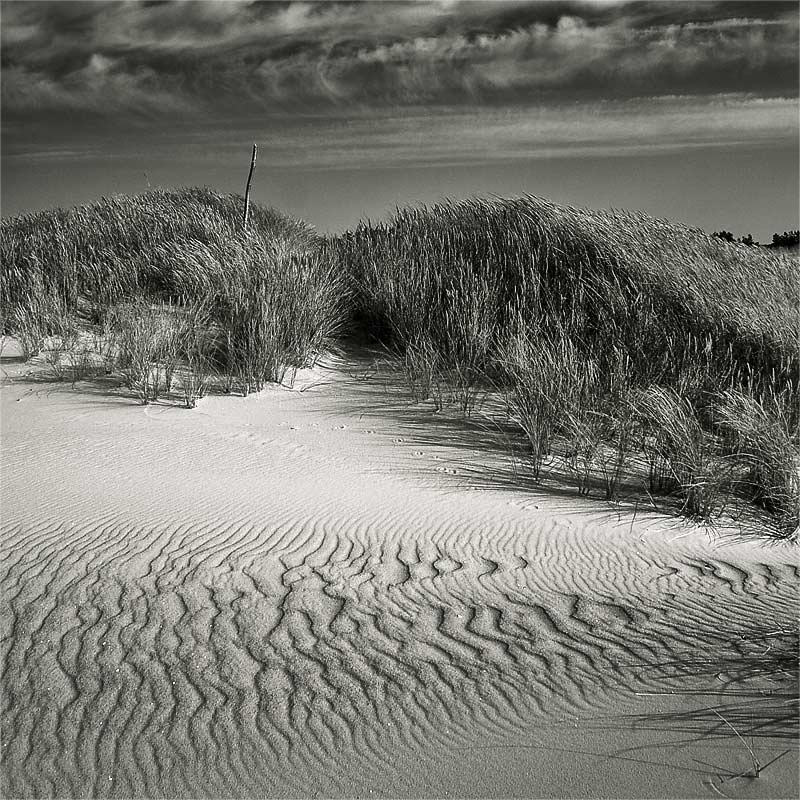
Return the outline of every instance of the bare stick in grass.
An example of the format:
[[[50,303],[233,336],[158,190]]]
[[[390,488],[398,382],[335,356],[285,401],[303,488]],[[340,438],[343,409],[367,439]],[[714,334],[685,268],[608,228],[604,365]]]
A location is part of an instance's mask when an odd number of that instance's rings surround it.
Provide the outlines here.
[[[243,230],[247,230],[250,205],[250,192],[252,179],[255,168],[257,155],[257,144],[254,143],[252,153],[249,171],[246,185],[243,218],[242,226]]]

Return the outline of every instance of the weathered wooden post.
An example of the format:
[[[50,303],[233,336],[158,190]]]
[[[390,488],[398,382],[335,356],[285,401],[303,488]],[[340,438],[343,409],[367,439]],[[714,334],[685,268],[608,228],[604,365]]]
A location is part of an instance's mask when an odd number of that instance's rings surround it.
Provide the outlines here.
[[[253,143],[253,148],[249,172],[246,186],[244,211],[243,220],[243,230],[246,230],[248,222],[249,210],[249,203],[251,183],[255,167],[257,154],[257,144]]]

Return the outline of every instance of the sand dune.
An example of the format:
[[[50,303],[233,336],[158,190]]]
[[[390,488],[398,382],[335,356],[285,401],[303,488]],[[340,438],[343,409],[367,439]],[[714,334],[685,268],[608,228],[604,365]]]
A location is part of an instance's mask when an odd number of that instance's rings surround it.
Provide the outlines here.
[[[713,796],[721,781],[728,796],[791,796],[797,793],[797,747],[774,725],[753,743],[762,765],[779,756],[757,779],[730,777],[750,768],[747,748],[718,720],[693,728],[691,714],[734,685],[760,634],[796,623],[799,577],[795,549],[736,538],[717,538],[669,518],[506,485],[499,453],[398,409],[398,393],[352,358],[301,374],[293,390],[275,387],[253,397],[208,397],[193,412],[162,405],[143,407],[107,391],[38,382],[23,365],[11,365],[2,392],[3,796],[466,796]]]

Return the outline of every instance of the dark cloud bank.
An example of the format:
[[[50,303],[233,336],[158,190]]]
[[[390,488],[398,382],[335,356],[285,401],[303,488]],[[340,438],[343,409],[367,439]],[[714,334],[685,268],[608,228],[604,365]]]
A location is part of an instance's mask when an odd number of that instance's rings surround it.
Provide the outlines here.
[[[11,117],[65,112],[218,114],[224,113],[329,113],[344,109],[369,110],[411,106],[519,105],[674,95],[747,93],[773,97],[797,95],[797,8],[796,4],[572,3],[246,3],[229,0],[221,2],[119,3],[3,3],[3,105]]]

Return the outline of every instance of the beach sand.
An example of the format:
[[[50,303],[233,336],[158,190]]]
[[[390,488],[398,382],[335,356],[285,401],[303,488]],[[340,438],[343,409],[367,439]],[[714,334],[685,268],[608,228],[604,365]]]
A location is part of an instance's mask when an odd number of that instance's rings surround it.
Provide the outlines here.
[[[748,720],[773,719],[774,683],[740,679],[769,632],[797,624],[799,582],[795,547],[744,536],[716,534],[662,514],[517,484],[507,458],[477,427],[414,405],[361,354],[332,358],[299,374],[292,388],[274,386],[249,397],[208,396],[192,411],[168,404],[142,405],[99,384],[41,381],[35,368],[7,358],[2,393],[2,797],[311,797],[716,797],[792,797],[798,794],[798,752],[787,723],[740,739]],[[706,709],[731,704],[740,691],[750,710],[718,718]],[[763,769],[751,778],[751,747]]]

